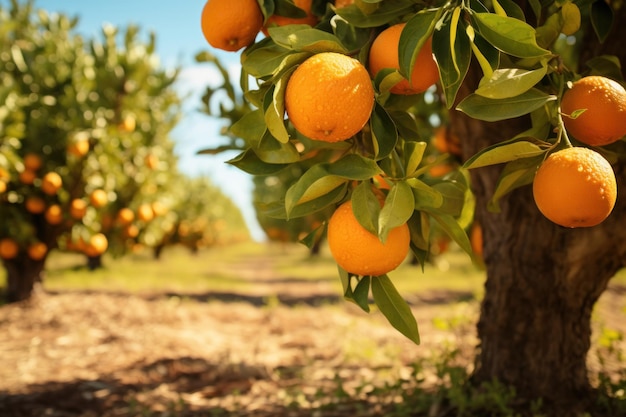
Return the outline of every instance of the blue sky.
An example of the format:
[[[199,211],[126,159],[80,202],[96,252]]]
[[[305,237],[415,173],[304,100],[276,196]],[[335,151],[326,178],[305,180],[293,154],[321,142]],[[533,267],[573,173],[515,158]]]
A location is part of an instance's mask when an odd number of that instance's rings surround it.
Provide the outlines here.
[[[200,105],[200,97],[207,85],[215,83],[221,79],[211,68],[193,63],[195,54],[204,50],[209,50],[220,58],[233,74],[239,70],[239,54],[224,52],[211,48],[205,40],[200,29],[200,15],[206,0],[157,1],[153,0],[35,0],[35,7],[79,17],[78,30],[87,37],[99,37],[102,25],[107,23],[123,27],[132,23],[142,28],[142,34],[147,35],[148,31],[155,31],[157,38],[157,52],[164,67],[182,67],[182,72],[176,87],[182,95],[189,95],[185,107],[185,116],[173,134],[182,171],[190,175],[208,175],[241,209],[255,239],[263,239],[264,235],[257,223],[251,200],[252,183],[249,175],[223,163],[234,155],[200,156],[194,154],[199,150],[219,143],[219,129],[224,123],[199,114],[194,110]],[[9,0],[0,0],[0,4],[7,6]]]

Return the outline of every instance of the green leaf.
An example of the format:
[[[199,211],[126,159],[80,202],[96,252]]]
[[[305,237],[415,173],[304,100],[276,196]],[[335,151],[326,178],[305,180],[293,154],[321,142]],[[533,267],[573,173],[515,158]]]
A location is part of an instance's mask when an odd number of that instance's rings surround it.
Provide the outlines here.
[[[517,19],[521,21],[526,21],[525,16],[523,11],[519,5],[512,0],[499,0],[500,5],[505,12],[507,16]]]
[[[519,159],[508,163],[502,171],[498,179],[494,193],[489,201],[487,205],[488,210],[494,212],[500,212],[499,200],[505,195],[517,188],[532,183],[537,169],[544,159],[544,154],[533,158],[529,158]]]
[[[501,69],[496,70],[489,79],[483,78],[480,83],[478,89],[474,92],[481,96],[494,99],[503,99],[517,96],[533,88],[537,83],[543,79],[547,72],[547,65],[531,71],[515,68]]]
[[[356,180],[365,181],[380,173],[380,169],[373,160],[367,159],[355,154],[350,154],[337,161],[330,163],[326,163],[314,165],[308,170],[287,190],[285,198],[285,205],[287,214],[290,215],[292,210],[296,206],[318,198],[332,191],[349,180]]]
[[[374,154],[378,160],[385,158],[392,152],[396,145],[398,138],[397,130],[393,121],[384,108],[376,101],[370,120],[374,149]]]
[[[335,35],[318,29],[312,28],[308,25],[286,25],[281,27],[273,27],[268,29],[269,34],[275,43],[287,49],[302,52],[318,53],[327,52],[348,53],[348,50],[342,45],[340,40]]]
[[[285,117],[285,109],[284,98],[286,85],[290,74],[287,74],[278,81],[272,89],[270,89],[266,95],[265,102],[265,111],[264,118],[267,128],[274,138],[283,143],[289,142],[289,134],[286,129],[284,117]]]
[[[522,58],[537,57],[551,54],[550,51],[541,48],[537,45],[535,33],[535,29],[526,23],[511,17],[505,17],[490,13],[474,13],[472,17],[480,34],[490,43],[498,49],[507,54]]]
[[[260,175],[262,176],[275,174],[288,165],[286,164],[273,164],[267,163],[261,160],[252,149],[247,149],[247,150],[227,162],[228,163],[249,174],[254,175]]]
[[[585,63],[592,70],[591,73],[593,75],[600,75],[616,80],[623,80],[621,65],[619,58],[613,55],[602,55],[591,58]]]
[[[534,88],[524,93],[514,97],[503,99],[492,99],[481,96],[477,94],[469,94],[456,108],[473,118],[486,121],[496,121],[514,118],[527,114],[549,102],[558,99],[553,95],[549,95],[537,89]]]
[[[413,214],[415,207],[415,202],[412,189],[405,181],[397,181],[390,190],[385,200],[385,202],[380,212],[378,223],[378,230],[377,234],[383,243],[385,242],[388,234],[393,228],[400,226],[406,223]]]
[[[234,135],[245,140],[250,143],[256,143],[261,140],[261,139],[265,133],[266,129],[263,112],[259,109],[245,114],[230,127],[230,132]]]
[[[374,193],[373,193],[371,184],[367,181],[362,181],[353,191],[351,197],[352,206],[355,217],[362,226],[373,235],[377,235],[378,231],[378,224],[379,214],[381,210],[380,203]]]
[[[436,58],[439,69],[441,83],[445,94],[447,108],[450,109],[454,104],[456,96],[469,68],[472,54],[469,39],[463,28],[464,24],[461,21],[456,27],[456,33],[452,35],[450,22],[449,21],[433,32],[433,52]],[[451,48],[451,39],[454,38],[454,49]]]
[[[454,217],[450,215],[437,213],[432,211],[428,211],[432,218],[436,221],[443,231],[457,243],[459,247],[472,257],[474,256],[470,241],[465,231]]]
[[[433,30],[436,22],[443,13],[443,8],[439,8],[432,10],[424,10],[417,13],[407,22],[401,33],[399,44],[399,56],[400,72],[405,78],[410,79],[419,52]]]
[[[406,183],[412,188],[415,201],[415,209],[434,208],[438,208],[442,206],[444,200],[442,195],[436,190],[420,180],[416,178],[411,178],[406,180]]]
[[[429,215],[423,211],[415,211],[408,223],[411,235],[411,244],[414,249],[418,249],[422,251],[429,251],[430,247],[429,243],[431,226]]]
[[[241,57],[241,62],[243,70],[249,74],[257,78],[264,78],[273,74],[276,69],[280,66],[283,61],[294,53],[292,50],[286,49],[272,42],[269,37],[243,51]]]
[[[368,313],[370,312],[369,301],[370,285],[371,281],[371,277],[367,276],[361,278],[356,286],[353,291],[352,296],[352,300],[364,311]]]
[[[432,188],[441,194],[443,201],[441,205],[438,209],[438,212],[448,214],[456,217],[460,216],[465,204],[467,187],[458,181],[452,181],[446,180],[433,184]]]
[[[403,147],[403,156],[405,173],[406,177],[410,177],[414,175],[422,161],[427,146],[427,142],[413,142],[405,141]]]
[[[364,28],[372,28],[382,26],[391,22],[399,16],[405,15],[413,10],[415,6],[413,2],[404,0],[398,1],[386,1],[380,2],[378,7],[370,13],[366,13],[359,7],[354,6],[341,8],[336,10],[337,15],[344,19],[354,26]]]
[[[266,132],[255,148],[253,148],[255,152],[262,161],[273,164],[286,164],[298,162],[300,160],[300,156],[297,150],[293,144],[289,142],[285,143],[278,142],[267,130]]]
[[[523,140],[515,140],[502,142],[491,146],[481,151],[468,160],[463,167],[471,169],[492,165],[508,162],[518,159],[524,158],[528,158],[543,154],[546,150],[532,142]]]
[[[257,210],[268,217],[279,219],[287,220],[307,216],[333,205],[340,201],[345,197],[347,189],[347,184],[342,185],[316,199],[296,205],[288,214],[286,210],[284,201],[279,201],[268,204],[256,204]]]
[[[390,324],[402,334],[415,343],[420,345],[420,338],[417,323],[409,306],[402,296],[399,293],[387,275],[383,275],[378,277],[373,278],[371,283],[372,293],[375,302],[382,314],[386,317]]]
[[[603,0],[596,0],[591,6],[590,18],[594,30],[599,40],[603,43],[607,39],[613,24],[614,17],[612,7]]]

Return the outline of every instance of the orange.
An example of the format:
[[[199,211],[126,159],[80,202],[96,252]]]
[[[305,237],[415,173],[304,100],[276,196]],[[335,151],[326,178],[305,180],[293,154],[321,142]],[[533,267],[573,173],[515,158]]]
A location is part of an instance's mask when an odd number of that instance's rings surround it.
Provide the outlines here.
[[[483,255],[483,233],[481,225],[477,222],[474,222],[471,227],[470,234],[470,238],[471,246],[473,251],[476,256],[482,259]]]
[[[348,201],[339,206],[329,220],[327,237],[330,251],[337,264],[342,268],[352,274],[377,276],[385,274],[395,269],[404,261],[408,254],[410,242],[410,233],[407,223],[395,228],[390,231],[384,244],[378,237],[368,231],[359,223],[354,214],[351,201]]]
[[[269,17],[262,30],[265,35],[268,36],[267,28],[274,26],[285,26],[291,24],[306,24],[310,26],[315,26],[318,22],[318,17],[311,13],[312,0],[294,0],[294,4],[299,8],[303,10],[307,13],[307,16],[302,18],[296,18],[284,16],[277,15],[273,15]]]
[[[390,89],[391,93],[409,95],[421,93],[425,91],[439,80],[439,74],[437,65],[433,57],[432,50],[432,38],[428,38],[419,52],[414,65],[410,80],[402,80]],[[389,68],[399,70],[399,42],[401,33],[406,23],[401,23],[389,27],[380,33],[373,42],[369,54],[369,70],[373,79],[382,69]]]
[[[58,173],[54,172],[47,172],[42,179],[41,188],[44,193],[50,195],[55,195],[62,186],[62,178]]]
[[[374,185],[379,189],[384,190],[390,190],[391,188],[390,181],[386,179],[384,175],[380,174],[377,175],[373,177]]]
[[[129,224],[124,227],[123,231],[123,235],[127,238],[133,238],[137,237],[139,233],[139,228],[135,225],[133,224]]]
[[[7,183],[5,181],[1,180],[0,181],[0,193],[4,193],[7,189]]]
[[[202,11],[201,18],[201,28],[204,36],[210,45],[216,48],[228,51],[236,51],[252,43],[263,26],[264,17],[260,8],[257,0],[208,0]]]
[[[156,155],[152,154],[147,154],[144,160],[145,165],[150,169],[153,170],[157,168],[159,163],[159,159]]]
[[[162,203],[158,201],[154,201],[151,205],[151,207],[155,217],[157,217],[165,215],[168,211],[167,207]]]
[[[4,238],[0,240],[0,257],[3,259],[13,259],[18,255],[19,251],[19,247],[16,241],[10,238]]]
[[[30,185],[33,184],[36,177],[36,175],[35,171],[28,169],[26,169],[21,172],[20,171],[19,177],[20,181],[24,184]]]
[[[24,156],[24,160],[23,160],[26,170],[35,171],[37,171],[42,165],[42,160],[40,156],[36,154],[32,153],[28,153]]]
[[[151,204],[141,204],[137,209],[137,217],[142,221],[146,222],[150,222],[154,217],[154,213]]]
[[[87,202],[82,199],[77,199],[79,198],[72,200],[70,204],[70,214],[73,218],[78,220],[82,219],[85,215],[87,211]]]
[[[120,224],[127,225],[131,223],[134,219],[135,217],[134,213],[131,209],[127,208],[123,208],[118,211],[117,218],[117,220]]]
[[[61,223],[63,219],[63,215],[62,210],[60,206],[55,204],[48,207],[45,211],[44,216],[47,222],[52,225],[56,225]]]
[[[134,116],[132,115],[126,115],[123,119],[119,126],[120,130],[124,132],[130,133],[134,131],[136,127],[136,120]]]
[[[101,189],[97,189],[93,191],[92,192],[89,197],[91,205],[96,208],[101,208],[105,206],[108,202],[108,197],[107,192]]]
[[[601,223],[611,212],[616,202],[617,188],[614,171],[608,161],[598,153],[590,149],[581,147],[573,147],[561,150],[551,154],[538,169],[533,182],[533,192],[535,203],[544,216],[556,224],[567,227],[590,227]]]
[[[89,151],[90,147],[89,140],[84,138],[80,139],[76,139],[67,145],[67,151],[68,153],[77,157],[82,157],[86,155]]]
[[[435,148],[441,153],[448,153],[455,156],[462,156],[461,145],[459,138],[451,132],[449,127],[445,126],[441,126],[435,129],[433,139],[432,137],[432,142]]]
[[[374,92],[368,72],[359,61],[343,54],[327,52],[317,54],[304,61],[293,73],[287,83],[285,94],[285,105],[288,117],[298,131],[309,138],[327,142],[336,142],[348,139],[361,130],[368,121],[374,104]]]
[[[335,7],[338,9],[346,7],[352,5],[354,2],[354,0],[335,0]]]
[[[603,146],[614,142],[626,135],[626,90],[617,82],[601,76],[587,76],[573,83],[571,88],[564,92],[561,103],[561,111],[563,115],[563,122],[567,131],[579,141],[592,146]],[[569,117],[573,111],[587,109],[576,118]]]
[[[105,235],[101,233],[97,233],[92,235],[89,240],[85,245],[83,249],[84,253],[88,256],[93,257],[98,256],[102,254],[107,250],[108,246],[108,241]]]
[[[28,196],[25,201],[25,207],[28,212],[34,214],[40,214],[44,212],[46,205],[43,199],[39,197],[35,196]]]
[[[48,251],[47,245],[42,242],[35,242],[27,247],[27,253],[30,258],[37,261],[44,259]]]

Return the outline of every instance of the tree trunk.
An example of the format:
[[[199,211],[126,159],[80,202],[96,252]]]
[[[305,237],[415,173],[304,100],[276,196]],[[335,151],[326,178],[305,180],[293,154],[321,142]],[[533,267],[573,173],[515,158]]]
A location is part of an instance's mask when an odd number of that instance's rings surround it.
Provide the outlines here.
[[[501,166],[471,170],[472,186],[476,196],[477,219],[483,227],[484,255],[487,277],[477,330],[480,342],[472,381],[477,384],[496,380],[513,387],[527,411],[529,403],[541,399],[549,416],[572,416],[590,408],[593,396],[587,373],[586,361],[591,339],[591,315],[594,305],[615,273],[624,266],[626,258],[626,230],[619,218],[626,212],[626,194],[619,192],[618,201],[612,215],[598,227],[580,229],[567,229],[556,225],[545,219],[535,206],[530,185],[514,191],[502,199],[500,214],[486,211],[487,203],[493,194]],[[494,143],[510,138],[531,126],[528,118],[491,123],[470,119],[458,111],[451,111],[452,131],[461,138],[465,158]],[[473,65],[460,94],[461,98],[476,88],[480,75],[480,69]],[[618,179],[618,190],[626,188],[626,177],[622,165],[614,166]]]
[[[101,254],[96,256],[87,256],[87,266],[90,271],[95,271],[95,270],[103,268],[102,258]]]
[[[33,260],[24,254],[20,254],[16,258],[8,260],[3,260],[7,275],[7,286],[6,299],[8,303],[29,300],[37,284],[42,283],[42,275],[46,259],[38,261]]]

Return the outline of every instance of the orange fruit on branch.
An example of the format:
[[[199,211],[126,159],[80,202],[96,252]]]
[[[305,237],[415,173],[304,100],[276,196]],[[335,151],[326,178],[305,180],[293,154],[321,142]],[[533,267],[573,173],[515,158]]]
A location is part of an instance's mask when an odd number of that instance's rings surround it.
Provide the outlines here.
[[[28,196],[25,201],[25,207],[28,212],[34,214],[40,214],[44,212],[46,207],[45,201],[41,198],[37,196]]]
[[[97,189],[93,191],[92,191],[89,197],[90,202],[93,207],[97,208],[101,208],[105,206],[108,202],[108,197],[107,192],[101,189]]]
[[[42,242],[37,242],[30,244],[27,248],[27,253],[30,258],[37,261],[43,260],[48,252],[48,248],[46,244]]]
[[[202,11],[201,18],[201,28],[204,36],[210,45],[216,48],[228,51],[237,51],[242,48],[247,46],[253,42],[263,25],[264,18],[257,0],[208,0]]]
[[[37,171],[42,165],[42,160],[40,156],[34,153],[28,153],[24,156],[23,163],[24,161],[24,166],[26,170],[35,171]]]
[[[285,93],[285,108],[290,121],[299,132],[312,139],[328,142],[336,142],[348,139],[361,130],[369,120],[374,104],[374,92],[368,72],[358,60],[339,53],[327,52],[314,55],[301,63],[288,80]]]
[[[61,223],[63,219],[63,213],[61,208],[58,204],[54,204],[50,206],[45,210],[44,216],[47,222],[52,225],[56,225]]]
[[[126,208],[126,207],[119,210],[116,218],[118,223],[123,224],[121,225],[126,225],[130,224],[134,220],[135,216],[134,212],[129,208]]]
[[[354,213],[351,201],[347,201],[338,207],[329,220],[327,237],[330,251],[333,257],[339,266],[352,274],[377,276],[385,274],[397,268],[407,257],[410,246],[410,233],[407,223],[397,227],[390,231],[384,244],[376,235],[366,230],[358,221]]]
[[[392,93],[405,95],[409,95],[421,93],[425,91],[439,80],[439,74],[437,65],[433,57],[432,50],[432,38],[428,38],[420,50],[416,58],[410,79],[406,79],[399,82],[390,89]],[[381,32],[373,42],[369,52],[369,71],[373,78],[382,70],[386,68],[400,70],[399,57],[399,42],[402,31],[407,24],[401,23],[389,27]]]
[[[312,0],[294,0],[294,5],[305,11],[307,15],[306,17],[299,18],[277,15],[275,14],[269,17],[262,30],[265,35],[268,36],[267,28],[274,26],[285,26],[291,24],[306,24],[310,26],[315,26],[318,22],[318,18],[311,12]]]
[[[617,194],[617,188],[615,174],[609,162],[598,153],[590,149],[581,147],[574,147],[561,150],[551,154],[538,169],[533,182],[533,194],[536,205],[544,216],[553,222],[565,227],[589,227],[597,225],[607,218],[615,205]]]
[[[50,195],[55,195],[62,186],[63,182],[61,177],[58,173],[54,172],[48,172],[43,176],[41,184],[41,188],[44,193]]]
[[[77,198],[77,199],[72,200],[70,204],[70,214],[73,218],[78,220],[82,219],[85,215],[87,211],[87,203],[85,200]]]
[[[108,246],[108,241],[105,235],[101,233],[97,233],[92,235],[89,240],[85,245],[83,249],[84,253],[88,256],[93,257],[98,256],[102,254],[107,250]]]
[[[18,255],[19,251],[19,246],[16,241],[10,238],[4,238],[0,240],[0,257],[3,259],[13,259]]]
[[[563,115],[563,122],[567,131],[579,141],[592,146],[601,146],[611,144],[626,135],[626,91],[622,85],[608,78],[600,76],[587,76],[573,83],[571,88],[564,92],[561,103],[561,111]],[[575,118],[570,117],[572,113],[582,109],[586,110]]]

